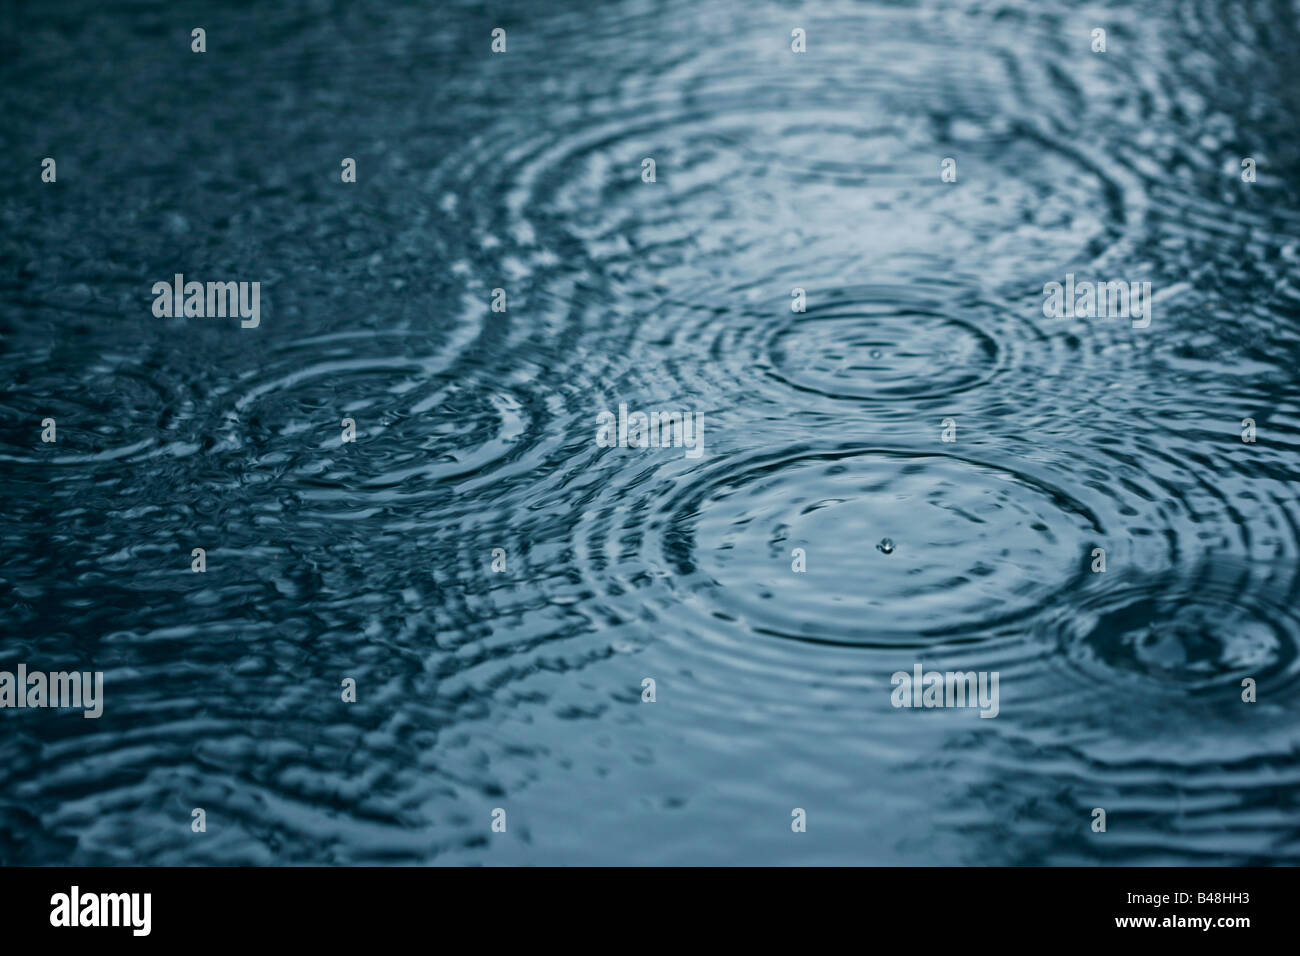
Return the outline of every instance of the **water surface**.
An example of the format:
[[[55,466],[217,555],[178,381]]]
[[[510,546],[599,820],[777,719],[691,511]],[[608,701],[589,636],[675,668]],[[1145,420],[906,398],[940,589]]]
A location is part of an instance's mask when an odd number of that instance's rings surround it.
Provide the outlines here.
[[[1036,0],[789,4],[626,0],[608,3],[203,5],[72,2],[6,11],[0,23],[0,483],[1,667],[104,670],[105,714],[0,711],[0,863],[888,864],[1293,863],[1300,861],[1300,576],[1300,446],[1297,84],[1300,12],[1292,2],[1155,2],[1103,9]],[[192,279],[261,281],[262,323],[153,317],[151,285],[179,272]],[[705,454],[597,447],[596,414],[622,404],[702,413]],[[924,668],[1000,672],[1000,714],[893,708],[889,675]],[[1042,285],[1066,277],[1152,283],[1154,321],[1044,318]],[[42,157],[57,158],[58,183],[39,182]],[[189,52],[192,27],[207,29],[208,53]],[[341,158],[357,159],[358,183],[340,183]],[[508,810],[508,833],[489,832],[495,807]],[[44,417],[57,419],[58,443],[39,441]],[[207,548],[207,573],[190,571],[192,548]],[[942,158],[957,159],[958,182],[939,180]],[[807,31],[807,54],[790,52],[792,28]],[[1106,834],[1089,830],[1094,807],[1108,810]],[[191,833],[192,808],[207,810],[208,832]],[[341,419],[357,421],[357,443],[340,442]],[[357,703],[340,701],[342,678],[357,680]],[[808,832],[790,832],[794,807],[807,810]],[[496,26],[507,30],[507,53],[489,52]],[[1257,182],[1241,181],[1241,158],[1257,160]]]

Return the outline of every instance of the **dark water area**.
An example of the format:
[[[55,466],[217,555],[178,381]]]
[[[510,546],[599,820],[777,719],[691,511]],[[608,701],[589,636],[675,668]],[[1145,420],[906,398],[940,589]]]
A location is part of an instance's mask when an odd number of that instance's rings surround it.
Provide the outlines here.
[[[104,713],[0,709],[0,864],[901,864],[1292,864],[1300,862],[1300,385],[1299,4],[1162,0],[1101,8],[1028,0],[879,3],[662,2],[433,4],[376,1],[357,4],[6,4],[0,19],[0,669],[103,671]],[[152,285],[180,273],[192,280],[261,282],[261,320],[154,316]],[[893,706],[891,674],[923,669],[1000,674],[999,713]],[[597,415],[620,406],[697,412],[702,450],[599,446]],[[1150,282],[1149,322],[1044,316],[1046,282]],[[191,53],[191,28],[206,29],[207,52]]]

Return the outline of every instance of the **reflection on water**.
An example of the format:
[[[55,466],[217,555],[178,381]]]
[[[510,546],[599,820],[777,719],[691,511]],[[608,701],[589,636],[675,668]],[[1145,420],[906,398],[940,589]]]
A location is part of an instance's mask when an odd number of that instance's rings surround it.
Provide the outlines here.
[[[309,3],[289,12],[83,5],[4,13],[0,140],[11,163],[0,183],[0,444],[5,621],[0,668],[102,669],[106,711],[98,721],[52,711],[0,711],[0,863],[1299,863],[1300,589],[1300,386],[1296,100],[1290,62],[1300,43],[1300,13],[1291,2],[1160,2],[1095,18],[1055,2],[755,3],[627,2],[498,8]],[[999,716],[890,706],[890,674],[915,667],[1001,673]],[[1152,283],[1154,322],[1043,317],[1043,285],[1069,275]],[[173,276],[261,282],[261,322],[152,316],[150,286]],[[620,406],[698,412],[707,454],[596,445],[596,414]],[[190,53],[189,28],[202,21],[209,52]],[[39,182],[41,157],[58,159],[58,183]],[[493,27],[508,29],[508,53],[490,54]],[[808,810],[808,833],[790,833],[791,808]],[[509,811],[507,834],[489,832],[494,807]],[[1092,808],[1107,808],[1108,832],[1091,833]],[[208,833],[190,832],[192,808],[207,810]],[[339,181],[342,158],[356,158],[357,183]],[[58,442],[39,441],[44,417],[58,421]],[[1258,681],[1258,703],[1241,702],[1242,679]],[[807,31],[807,53],[790,52],[792,28]],[[194,547],[206,548],[207,573],[190,572]]]

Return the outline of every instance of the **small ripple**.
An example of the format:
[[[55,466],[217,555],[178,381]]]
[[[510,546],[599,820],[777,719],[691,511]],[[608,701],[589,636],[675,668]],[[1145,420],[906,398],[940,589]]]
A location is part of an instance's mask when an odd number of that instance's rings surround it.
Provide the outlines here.
[[[1165,576],[1139,584],[1125,583],[1071,604],[1069,618],[1049,625],[1059,637],[1062,657],[1086,679],[1107,684],[1126,692],[1205,696],[1239,700],[1242,678],[1255,678],[1270,696],[1282,693],[1300,672],[1300,623],[1292,609],[1276,604],[1269,592],[1254,586],[1248,573],[1235,580],[1206,572],[1183,578]]]

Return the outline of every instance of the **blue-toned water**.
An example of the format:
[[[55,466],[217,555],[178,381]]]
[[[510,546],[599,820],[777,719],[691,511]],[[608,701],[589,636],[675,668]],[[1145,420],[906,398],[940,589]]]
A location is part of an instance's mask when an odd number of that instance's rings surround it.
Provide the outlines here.
[[[295,2],[291,4],[15,3],[0,13],[0,670],[103,671],[104,711],[0,709],[0,863],[860,864],[1293,863],[1300,861],[1300,281],[1299,5],[1170,0],[1105,8],[1029,0],[892,3],[652,2],[458,4]],[[894,707],[891,674],[923,670],[999,673],[999,710]],[[154,316],[154,282],[260,281],[260,320]],[[1150,284],[1149,327],[1119,317],[1046,318],[1044,284],[1077,280]],[[601,447],[597,418],[620,407],[700,415],[699,449]]]

